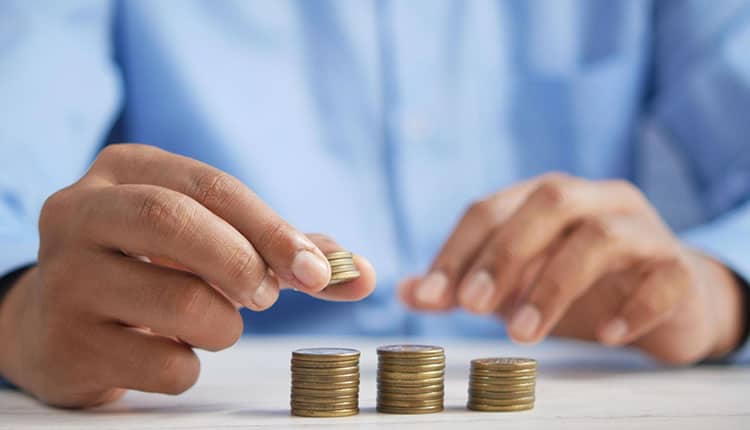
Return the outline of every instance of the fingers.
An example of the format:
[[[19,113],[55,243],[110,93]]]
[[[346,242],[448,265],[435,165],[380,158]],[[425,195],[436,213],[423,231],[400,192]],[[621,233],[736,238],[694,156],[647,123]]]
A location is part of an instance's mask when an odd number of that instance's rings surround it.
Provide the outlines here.
[[[404,297],[409,300],[408,304],[416,308],[428,310],[446,310],[455,306],[455,292],[457,283],[478,251],[493,229],[513,211],[533,188],[538,180],[533,180],[512,187],[474,204],[467,210],[435,259],[428,274],[415,283],[404,283],[402,288],[408,288],[409,292]]]
[[[508,328],[511,337],[518,341],[527,342],[535,342],[546,336],[559,321],[576,299],[594,285],[605,275],[622,270],[639,259],[648,258],[659,258],[668,254],[669,250],[656,235],[644,235],[643,231],[650,231],[634,218],[615,216],[590,217],[578,223],[555,250],[537,277],[524,299],[512,316]]]
[[[598,338],[602,343],[614,346],[626,344],[634,341],[649,332],[668,319],[678,307],[680,303],[687,295],[689,286],[694,284],[689,271],[680,260],[667,260],[653,264],[642,282],[628,298],[622,306],[620,312],[603,325],[598,331]]]
[[[556,175],[542,181],[515,212],[498,228],[484,245],[467,273],[460,282],[458,300],[461,305],[471,312],[482,314],[495,311],[514,290],[520,288],[519,280],[527,265],[562,238],[568,228],[583,217],[592,217],[597,215],[629,212],[640,203],[637,192],[623,192],[629,187],[620,182],[593,183],[574,178]]]
[[[112,145],[104,149],[90,173],[104,177],[116,184],[150,184],[166,188],[188,196],[230,224],[251,242],[262,258],[285,285],[307,291],[319,291],[327,285],[330,279],[330,269],[322,253],[308,238],[285,221],[239,180],[219,170],[199,161],[167,152],[154,147],[142,145]]]
[[[112,249],[123,250],[132,255],[145,255],[168,258],[189,269],[203,279],[217,286],[228,296],[250,308],[261,309],[270,306],[275,299],[277,287],[268,277],[265,263],[250,243],[230,225],[190,198],[168,189],[149,185],[122,185],[94,189],[87,201],[92,202],[89,208],[85,202],[81,219],[83,233],[97,244]]]
[[[331,301],[353,301],[360,300],[371,294],[376,285],[376,278],[375,271],[371,264],[363,257],[355,254],[353,258],[357,268],[360,273],[360,277],[352,281],[340,284],[331,285],[318,292],[313,292],[308,294],[318,298]],[[332,239],[326,236],[318,234],[309,234],[308,236],[325,255],[333,252],[345,250]]]
[[[147,263],[125,256],[106,254],[95,263],[99,274],[97,285],[82,289],[76,300],[86,309],[109,321],[113,320],[131,326],[146,327],[159,334],[179,339],[194,347],[215,351],[227,348],[239,339],[243,330],[242,318],[231,302],[215,289],[193,274]]]
[[[96,354],[102,358],[103,368],[99,369],[101,373],[99,382],[104,385],[149,392],[171,394],[180,394],[195,384],[200,372],[200,363],[196,355],[188,346],[168,338],[148,333],[138,329],[125,328],[116,324],[103,328],[100,335],[106,338],[106,342],[99,342]]]

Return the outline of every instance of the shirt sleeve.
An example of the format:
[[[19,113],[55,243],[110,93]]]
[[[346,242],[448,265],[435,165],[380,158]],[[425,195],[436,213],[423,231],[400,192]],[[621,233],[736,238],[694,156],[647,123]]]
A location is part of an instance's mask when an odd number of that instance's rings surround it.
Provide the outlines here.
[[[37,219],[44,201],[49,195],[73,182],[82,175],[106,136],[119,105],[119,78],[111,59],[110,24],[113,12],[111,3],[96,0],[40,1],[11,0],[0,2],[0,120],[0,277],[35,261],[38,248]]]
[[[750,0],[729,0],[724,2],[702,1],[656,2],[654,44],[654,79],[650,110],[651,118],[671,146],[679,152],[689,166],[706,223],[681,233],[682,238],[691,245],[713,256],[730,268],[743,280],[746,289],[750,278],[750,54]],[[731,356],[735,359],[746,362],[750,361],[750,347],[745,340],[744,347]]]

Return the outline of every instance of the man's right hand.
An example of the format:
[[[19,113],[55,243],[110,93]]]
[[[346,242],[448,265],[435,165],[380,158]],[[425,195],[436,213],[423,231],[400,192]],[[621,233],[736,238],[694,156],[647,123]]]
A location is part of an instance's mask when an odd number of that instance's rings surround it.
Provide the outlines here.
[[[106,147],[83,179],[48,198],[40,217],[40,245],[38,265],[23,274],[0,306],[0,375],[49,404],[71,407],[91,406],[118,399],[126,389],[177,394],[195,384],[201,366],[191,347],[217,351],[235,344],[244,327],[237,306],[263,311],[277,300],[280,288],[294,288],[326,300],[358,300],[370,294],[375,284],[374,270],[364,258],[354,258],[362,277],[345,285],[326,288],[331,271],[323,254],[341,249],[334,241],[319,235],[304,235],[282,219],[240,181],[201,162],[147,146],[122,144]]]

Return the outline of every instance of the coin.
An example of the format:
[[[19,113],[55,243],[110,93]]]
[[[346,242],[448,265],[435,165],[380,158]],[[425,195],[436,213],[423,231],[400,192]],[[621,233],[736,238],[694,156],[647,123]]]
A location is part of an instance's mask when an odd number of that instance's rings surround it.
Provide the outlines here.
[[[419,372],[394,372],[379,370],[378,373],[378,377],[383,379],[402,380],[423,380],[435,378],[442,378],[444,375],[444,370],[439,370]]]
[[[380,385],[401,386],[426,386],[438,384],[442,384],[443,380],[443,377],[432,378],[421,380],[417,379],[413,380],[403,379],[389,379],[378,376],[377,380]]]
[[[388,359],[379,363],[382,364],[414,367],[437,364],[445,365],[445,355],[427,356],[422,357],[418,356],[409,356],[405,357],[386,355],[381,355]]]
[[[492,399],[496,399],[500,400],[505,399],[515,399],[523,397],[533,397],[535,392],[533,389],[529,390],[514,391],[506,392],[497,392],[482,390],[469,389],[469,396],[472,397],[478,396]]]
[[[352,252],[346,251],[335,251],[337,252],[333,252],[326,254],[325,255],[326,259],[329,260],[333,260],[343,258],[352,258],[353,256]]]
[[[293,351],[292,358],[301,361],[330,361],[358,359],[360,355],[359,351],[355,349],[343,348],[332,348],[325,347],[321,348],[304,348]]]
[[[468,397],[470,403],[476,403],[488,405],[499,406],[507,406],[511,405],[532,403],[535,401],[535,397],[533,395],[531,396],[520,397],[515,399],[493,399],[481,396],[476,395],[472,395]]]
[[[443,356],[444,352],[443,348],[437,346],[427,345],[387,345],[376,348],[379,355],[388,356],[409,357]]]
[[[330,389],[307,389],[292,386],[292,396],[296,395],[310,397],[316,397],[331,398],[349,396],[356,396],[359,392],[359,387],[357,386],[348,388]]]
[[[300,360],[292,357],[291,364],[293,369],[330,369],[344,367],[351,367],[359,365],[359,357],[353,359],[339,360],[313,361],[308,359],[306,360]]]
[[[326,376],[320,375],[301,375],[293,374],[291,379],[293,383],[298,382],[312,383],[327,384],[336,384],[348,382],[352,382],[359,383],[359,378],[358,374],[352,375],[330,375]]]
[[[415,407],[401,408],[400,407],[384,406],[378,405],[376,408],[378,412],[386,413],[401,414],[420,414],[435,413],[443,411],[444,407],[442,406]]]
[[[467,406],[469,409],[477,411],[498,412],[502,412],[521,411],[533,409],[534,405],[533,403],[521,404],[506,406],[489,405],[478,403],[468,403]]]
[[[486,375],[478,375],[472,372],[471,380],[477,382],[491,384],[502,384],[523,383],[533,381],[536,379],[536,375],[511,376],[499,375],[488,376]]]
[[[381,391],[378,394],[378,398],[387,399],[398,401],[416,401],[425,400],[444,399],[444,390],[439,391],[418,393],[405,394],[393,393]]]
[[[443,398],[435,399],[412,401],[394,400],[396,399],[383,398],[379,396],[377,399],[377,404],[381,406],[392,407],[400,407],[407,408],[418,407],[443,406]]]
[[[441,380],[441,383],[432,385],[410,386],[394,386],[387,384],[378,384],[378,389],[380,393],[408,394],[433,393],[438,392],[442,393],[444,389],[444,386]]]
[[[353,409],[358,407],[358,401],[354,400],[333,402],[319,402],[315,401],[311,402],[305,401],[300,401],[293,399],[290,403],[291,407],[296,409],[297,408],[305,410],[326,410],[349,409]]]
[[[333,383],[321,383],[302,381],[293,381],[292,385],[296,388],[323,390],[331,389],[332,390],[343,388],[359,387],[359,380],[354,380],[352,381],[344,381]]]
[[[493,358],[485,358],[475,359],[471,361],[471,366],[474,368],[501,370],[529,369],[537,367],[537,361],[533,359],[508,357],[510,358],[500,357]]]
[[[469,385],[470,388],[478,390],[500,392],[518,391],[525,390],[533,390],[535,387],[535,381],[516,383],[501,384],[495,383],[486,383],[470,380]]]
[[[391,372],[401,372],[414,373],[430,371],[441,371],[445,369],[445,364],[441,362],[441,363],[430,364],[414,365],[410,365],[392,364],[389,362],[383,362],[378,365],[378,370],[381,370]]]
[[[359,413],[359,409],[357,408],[352,409],[324,410],[313,410],[296,408],[292,408],[291,413],[296,416],[309,417],[342,417],[355,415]]]
[[[292,374],[317,375],[348,375],[359,374],[359,366],[334,367],[332,368],[300,368],[292,366]]]

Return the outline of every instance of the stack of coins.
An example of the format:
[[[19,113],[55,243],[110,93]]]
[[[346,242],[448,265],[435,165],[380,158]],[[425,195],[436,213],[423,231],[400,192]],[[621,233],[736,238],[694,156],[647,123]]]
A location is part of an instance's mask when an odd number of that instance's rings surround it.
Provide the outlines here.
[[[472,410],[505,412],[527,410],[534,408],[537,363],[534,359],[518,358],[482,358],[471,361],[468,402],[467,407]]]
[[[378,365],[377,382],[378,386],[377,401],[377,411],[386,413],[405,414],[422,414],[439,412],[443,410],[445,357],[443,348],[435,346],[419,345],[390,345],[377,348],[378,358]]]
[[[339,251],[325,255],[331,268],[331,279],[328,285],[333,285],[350,281],[358,278],[360,274],[354,262],[352,253],[347,251]]]
[[[354,349],[338,348],[310,348],[293,351],[291,362],[291,415],[310,417],[338,417],[354,415],[359,412],[358,404],[359,384],[359,362],[360,352]]]

